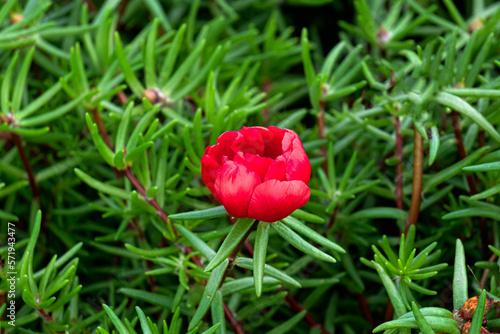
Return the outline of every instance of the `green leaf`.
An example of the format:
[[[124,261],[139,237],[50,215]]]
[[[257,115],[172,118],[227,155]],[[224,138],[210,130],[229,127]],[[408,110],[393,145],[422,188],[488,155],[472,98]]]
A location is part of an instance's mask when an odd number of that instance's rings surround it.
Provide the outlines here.
[[[325,261],[333,263],[337,262],[334,258],[327,254],[319,250],[319,249],[307,242],[294,232],[282,222],[279,221],[270,225],[280,236],[286,240],[292,245],[303,252],[315,258]]]
[[[492,125],[488,121],[484,116],[475,109],[468,103],[462,99],[458,97],[448,93],[444,92],[439,92],[434,98],[435,101],[456,111],[471,119],[476,123],[483,129],[498,143],[500,143],[500,135]]]
[[[303,310],[292,317],[278,326],[274,327],[271,331],[267,332],[267,334],[279,334],[286,333],[290,331],[295,328],[295,327],[303,318],[306,314],[308,310]]]
[[[453,285],[453,307],[457,310],[462,307],[465,302],[468,298],[468,286],[466,268],[466,261],[463,244],[460,239],[456,239],[455,260],[454,268]]]
[[[463,168],[469,165],[481,157],[485,153],[489,150],[489,147],[482,147],[458,162],[434,174],[424,183],[423,188],[423,192],[426,193],[433,189],[438,185],[446,181],[452,177],[460,173]]]
[[[170,31],[172,28],[167,16],[162,6],[158,0],[144,0],[145,4],[149,9],[152,14],[159,19],[163,27],[166,31]]]
[[[473,317],[471,322],[470,333],[480,333],[483,321],[483,318],[485,310],[486,296],[486,290],[483,289],[480,296],[475,309]]]
[[[381,265],[374,261],[372,262],[376,269],[388,294],[397,316],[400,317],[407,312],[407,310],[400,293],[392,280],[389,276],[385,271]],[[374,330],[375,333],[380,326]]]
[[[438,130],[436,126],[432,126],[431,129],[431,136],[429,144],[429,166],[433,164],[437,156],[438,151],[439,149],[440,141],[439,134]]]
[[[174,224],[176,228],[180,231],[183,236],[190,242],[192,247],[203,255],[206,259],[211,260],[215,257],[216,254],[214,250],[211,248],[202,240],[192,232],[183,226],[179,224]]]
[[[154,305],[159,306],[163,308],[170,309],[172,308],[172,299],[164,295],[158,294],[137,289],[124,288],[120,288],[118,291],[128,297],[138,300]]]
[[[20,110],[22,96],[24,91],[27,77],[31,64],[35,48],[36,47],[31,47],[28,52],[27,52],[23,61],[20,69],[17,75],[17,78],[14,86],[12,100],[12,104],[14,113]]]
[[[460,330],[458,328],[458,324],[455,320],[447,318],[436,317],[432,316],[429,316],[424,319],[428,322],[432,330],[437,331],[454,334],[460,334]],[[405,328],[418,329],[419,327],[417,323],[416,319],[398,319],[396,320],[388,321],[376,327],[373,331],[374,333],[379,332],[386,330],[393,329],[401,329]]]
[[[123,189],[112,186],[104,183],[90,176],[81,170],[75,167],[74,171],[77,176],[88,185],[93,188],[101,192],[109,195],[118,197],[124,199],[129,199],[131,193]]]
[[[10,105],[10,89],[12,85],[13,79],[13,73],[19,57],[19,51],[16,51],[12,57],[6,70],[4,76],[2,83],[0,95],[0,112],[4,114],[9,114],[11,110]]]
[[[105,304],[102,304],[103,307],[108,316],[113,324],[120,334],[129,334],[129,332],[123,323],[114,312],[110,307]]]
[[[282,222],[297,232],[307,237],[321,245],[330,249],[335,252],[345,253],[344,249],[335,243],[323,236],[318,233],[301,222],[297,220],[292,217],[289,217],[282,219]]]
[[[224,206],[219,206],[213,208],[202,210],[188,212],[170,215],[169,218],[173,220],[187,220],[185,221],[194,220],[204,220],[216,218],[223,217],[227,216],[228,214]]]
[[[125,142],[127,135],[128,126],[131,118],[132,111],[134,107],[134,104],[132,100],[130,103],[128,103],[122,116],[122,118],[119,125],[117,133],[116,138],[115,150],[119,152],[121,150],[125,147]]]
[[[260,221],[258,224],[256,237],[255,238],[255,243],[253,261],[254,259],[253,268],[253,274],[255,285],[255,289],[257,297],[260,297],[262,293],[262,288],[264,273],[265,264],[269,234],[269,223]]]
[[[310,54],[310,45],[308,39],[308,32],[306,28],[303,28],[302,31],[301,38],[302,54],[302,58],[307,85],[310,87],[313,85],[315,76],[315,71],[312,62]]]
[[[19,121],[20,125],[27,127],[32,127],[39,126],[61,117],[74,109],[79,105],[80,105],[83,100],[95,94],[95,92],[89,92],[82,95],[76,99],[52,111],[28,118],[24,118]],[[18,117],[22,118],[19,114]]]
[[[142,310],[139,306],[136,306],[135,309],[139,317],[140,322],[142,331],[145,334],[153,334],[153,332],[150,327],[147,320],[146,316]]]
[[[490,162],[492,163],[486,163],[464,167],[461,169],[465,171],[482,172],[495,171],[500,170],[500,162]]]
[[[225,260],[244,237],[254,224],[255,219],[244,218],[240,218],[233,227],[223,242],[214,258],[210,262],[205,269],[205,272],[210,271],[221,264]]]
[[[95,145],[100,154],[109,166],[114,166],[114,155],[110,148],[109,148],[101,137],[99,133],[97,125],[93,123],[91,117],[89,113],[86,113],[85,118],[86,116],[86,121]]]
[[[292,285],[292,286],[300,288],[301,284],[291,277],[283,272],[269,265],[264,263],[262,270],[262,275],[265,274],[278,280],[285,283]],[[255,271],[255,264],[256,260],[254,255],[254,259],[244,258],[240,258],[242,257],[237,258],[235,264],[239,267]]]
[[[221,291],[217,291],[214,298],[211,306],[211,310],[212,322],[216,324],[220,324],[220,327],[217,328],[217,334],[226,334],[226,325],[224,309],[224,304],[223,297]]]
[[[155,53],[158,30],[158,19],[154,19],[148,33],[145,45],[144,58],[144,70],[146,85],[149,89],[157,86],[156,70]]]
[[[199,305],[189,324],[188,330],[191,330],[198,325],[198,323],[202,320],[209,308],[221,283],[228,265],[228,260],[223,260],[212,272],[208,280],[206,285]]]
[[[128,61],[123,49],[119,34],[115,31],[115,54],[119,62],[126,80],[129,87],[137,98],[142,98],[143,92],[144,92],[144,88],[140,81],[137,78],[133,72],[132,68]]]
[[[325,220],[321,217],[302,210],[300,209],[296,209],[291,215],[292,217],[308,222],[319,224],[324,224]]]

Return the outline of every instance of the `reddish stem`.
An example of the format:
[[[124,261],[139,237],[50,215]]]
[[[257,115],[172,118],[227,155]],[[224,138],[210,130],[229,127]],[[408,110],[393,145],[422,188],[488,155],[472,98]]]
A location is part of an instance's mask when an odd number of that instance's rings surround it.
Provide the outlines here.
[[[224,302],[223,306],[224,308],[224,312],[226,320],[229,322],[232,328],[236,334],[245,334],[240,324],[236,319],[236,318],[232,312],[229,308],[227,304]]]
[[[304,320],[313,328],[317,328],[320,330],[321,334],[332,334],[324,328],[321,324],[317,322],[307,310],[288,292],[286,297],[286,301],[287,301],[291,309],[295,311],[297,313],[299,313],[305,310],[307,311],[304,317]]]
[[[396,168],[396,177],[395,182],[396,186],[395,191],[396,207],[401,210],[404,210],[403,201],[403,174],[404,170],[403,159],[403,142],[400,130],[401,126],[399,117],[395,115],[395,126],[396,148],[396,157],[398,158],[398,162]]]
[[[37,310],[41,315],[42,317],[45,321],[51,323],[49,322],[57,323],[47,311],[43,309],[37,309]],[[59,334],[63,334],[66,332],[62,331],[57,331],[55,333]]]
[[[123,91],[121,91],[116,94],[118,95],[116,95],[121,104],[124,105],[126,104],[128,99],[126,95]]]
[[[113,146],[112,145],[108,134],[99,112],[96,108],[92,108],[91,111],[94,119],[103,138],[103,140],[108,147],[112,150],[113,150]]]
[[[177,230],[171,221],[169,221],[167,215],[163,209],[156,201],[154,198],[150,198],[146,195],[146,191],[145,189],[132,171],[130,167],[125,168],[127,169],[122,170],[123,173],[132,184],[143,197],[146,202],[150,204],[155,208],[158,215],[165,223],[170,225],[171,228],[174,232],[177,236]]]
[[[355,293],[358,303],[359,304],[364,317],[373,328],[375,325],[369,304],[367,299],[365,295],[360,293]]]
[[[414,158],[413,173],[412,192],[411,201],[408,218],[406,223],[405,230],[406,236],[411,225],[417,225],[420,208],[421,200],[422,187],[423,165],[423,139],[419,132],[414,128]]]
[[[0,292],[0,305],[4,305],[7,304],[7,292]],[[2,316],[0,317],[0,321],[2,321],[6,319],[6,313],[8,312],[3,312]],[[6,330],[4,327],[2,327],[0,333],[0,334],[4,334]]]
[[[479,148],[486,146],[485,133],[486,132],[482,129],[480,129],[478,133],[478,144]]]
[[[483,272],[480,283],[481,290],[485,288],[488,274],[490,271],[490,269],[485,269]],[[496,260],[498,256],[497,254],[492,254],[488,260],[488,262],[492,262],[496,261]]]
[[[37,181],[30,163],[25,150],[22,144],[22,141],[20,136],[16,134],[12,134],[12,138],[19,152],[22,162],[27,173],[30,186],[35,200],[40,204],[40,193]]]

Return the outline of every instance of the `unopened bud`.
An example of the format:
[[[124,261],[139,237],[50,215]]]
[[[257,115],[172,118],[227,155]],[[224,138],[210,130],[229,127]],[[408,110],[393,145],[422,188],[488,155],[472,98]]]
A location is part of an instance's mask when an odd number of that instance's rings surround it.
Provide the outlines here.
[[[24,19],[23,15],[18,13],[12,12],[11,12],[10,16],[11,24],[15,24],[20,22]]]
[[[153,104],[154,104],[158,103],[159,97],[157,91],[153,89],[145,89],[143,93],[144,97]]]

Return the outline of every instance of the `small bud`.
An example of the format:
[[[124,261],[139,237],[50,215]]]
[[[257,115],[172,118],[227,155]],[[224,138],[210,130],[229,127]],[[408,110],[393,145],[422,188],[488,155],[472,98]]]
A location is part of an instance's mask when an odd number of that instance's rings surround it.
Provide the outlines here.
[[[24,19],[23,15],[18,13],[12,12],[11,11],[10,16],[11,24],[15,24],[20,22]]]
[[[382,26],[381,26],[377,35],[379,45],[382,46],[386,45],[391,39],[393,34]]]
[[[482,29],[484,26],[484,19],[480,17],[475,18],[470,24],[468,28],[470,34],[471,32],[471,34],[477,29]]]
[[[153,89],[147,89],[143,91],[143,96],[153,104],[155,104],[158,102],[159,98],[157,91]]]

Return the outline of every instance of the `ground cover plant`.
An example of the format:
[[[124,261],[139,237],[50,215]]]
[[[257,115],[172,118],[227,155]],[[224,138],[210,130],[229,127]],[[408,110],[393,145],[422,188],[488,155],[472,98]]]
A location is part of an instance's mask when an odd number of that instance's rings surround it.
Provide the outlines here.
[[[500,201],[500,39],[500,4],[493,1],[443,1],[217,0],[80,0],[74,1],[0,0],[0,329],[2,333],[397,333],[491,333],[500,331]]]

